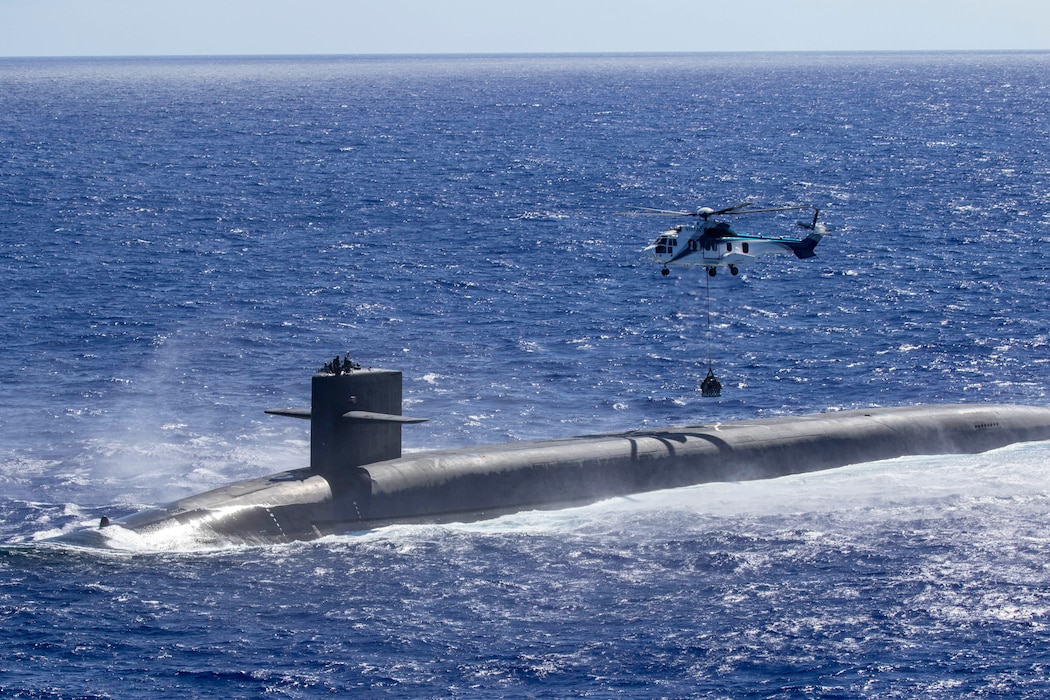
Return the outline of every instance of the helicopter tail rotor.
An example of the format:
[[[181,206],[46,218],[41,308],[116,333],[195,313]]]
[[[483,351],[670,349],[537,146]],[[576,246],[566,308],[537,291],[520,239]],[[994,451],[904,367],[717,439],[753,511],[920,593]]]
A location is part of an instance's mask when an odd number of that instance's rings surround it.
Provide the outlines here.
[[[800,227],[809,230],[815,230],[817,226],[817,222],[819,217],[820,211],[819,207],[814,207],[814,215],[812,221],[810,222],[797,221],[796,224]]]

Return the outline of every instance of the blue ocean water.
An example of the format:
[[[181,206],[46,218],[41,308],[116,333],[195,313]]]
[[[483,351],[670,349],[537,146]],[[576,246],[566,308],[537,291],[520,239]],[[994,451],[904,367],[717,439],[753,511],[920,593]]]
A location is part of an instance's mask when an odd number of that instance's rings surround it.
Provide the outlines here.
[[[417,449],[879,405],[984,401],[1048,405],[1050,179],[1050,54],[724,54],[656,56],[0,60],[0,266],[5,292],[0,320],[0,694],[12,697],[766,697],[1044,697],[1050,690],[1050,444],[1019,445],[984,455],[910,458],[758,483],[706,485],[467,525],[405,526],[302,544],[200,551],[178,540],[121,552],[70,551],[41,541],[50,535],[242,478],[305,465],[309,440],[304,424],[263,415],[264,407],[309,405],[309,375],[337,353],[405,372],[406,411],[433,419],[405,430],[406,447]],[[697,271],[662,276],[639,255],[663,222],[617,215],[631,205],[690,209],[741,203],[819,205],[830,232],[811,261],[770,257],[739,275],[711,279],[712,333],[707,335],[707,280]],[[737,219],[737,228],[790,234],[794,216]],[[697,387],[710,359],[724,386],[721,399],[701,399]]]

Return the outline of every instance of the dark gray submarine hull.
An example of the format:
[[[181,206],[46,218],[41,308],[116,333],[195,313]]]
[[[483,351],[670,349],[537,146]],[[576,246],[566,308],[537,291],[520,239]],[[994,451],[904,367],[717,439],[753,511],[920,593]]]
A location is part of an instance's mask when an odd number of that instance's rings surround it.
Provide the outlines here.
[[[65,537],[81,544],[107,544],[125,537],[171,537],[183,541],[187,538],[206,544],[282,542],[371,529],[397,523],[472,521],[523,510],[554,508],[589,503],[611,497],[703,483],[765,479],[909,455],[978,453],[1019,442],[1050,440],[1050,408],[1007,405],[929,405],[864,410],[719,423],[425,452],[318,473],[315,469],[294,470],[230,485],[119,519],[106,527]]]

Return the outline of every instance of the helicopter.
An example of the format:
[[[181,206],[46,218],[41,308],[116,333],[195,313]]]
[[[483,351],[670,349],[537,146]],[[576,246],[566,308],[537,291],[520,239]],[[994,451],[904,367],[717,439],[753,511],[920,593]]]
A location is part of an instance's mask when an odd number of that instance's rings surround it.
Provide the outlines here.
[[[800,259],[815,257],[814,249],[826,233],[825,227],[817,222],[821,209],[811,206],[790,206],[760,209],[748,209],[754,202],[745,202],[718,210],[706,207],[690,212],[637,207],[625,214],[676,217],[696,217],[697,221],[689,226],[675,225],[663,232],[642,252],[661,267],[661,274],[669,275],[669,266],[703,266],[713,278],[719,266],[728,268],[732,275],[739,274],[739,266],[753,261],[760,256],[773,253],[790,252]],[[713,218],[722,216],[754,214],[807,209],[814,209],[812,221],[798,221],[796,225],[811,232],[803,237],[775,237],[736,233],[728,223]]]

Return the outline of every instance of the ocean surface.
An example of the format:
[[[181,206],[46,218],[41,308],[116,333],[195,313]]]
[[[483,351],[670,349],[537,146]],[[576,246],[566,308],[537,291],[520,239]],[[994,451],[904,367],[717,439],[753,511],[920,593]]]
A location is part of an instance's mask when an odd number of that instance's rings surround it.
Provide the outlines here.
[[[1038,698],[1050,695],[1050,442],[1018,445],[982,455],[907,458],[755,483],[711,484],[469,524],[403,526],[297,544],[202,549],[178,540],[107,552],[57,546],[46,538],[240,479],[307,465],[308,424],[264,415],[264,408],[309,405],[310,375],[337,354],[404,372],[406,412],[433,420],[404,430],[407,450],[853,408],[935,402],[1050,404],[1050,53],[860,54],[0,60],[0,696],[33,698],[346,697]],[[621,215],[628,207],[717,208],[739,203],[818,205],[829,232],[811,260],[769,256],[734,277],[687,269],[663,278],[640,254],[666,221]],[[782,235],[797,232],[794,213],[734,218],[738,231]],[[724,385],[721,399],[702,399],[697,388],[710,363]]]

